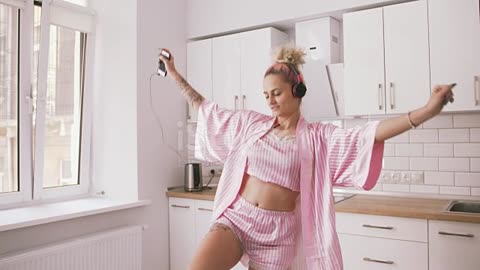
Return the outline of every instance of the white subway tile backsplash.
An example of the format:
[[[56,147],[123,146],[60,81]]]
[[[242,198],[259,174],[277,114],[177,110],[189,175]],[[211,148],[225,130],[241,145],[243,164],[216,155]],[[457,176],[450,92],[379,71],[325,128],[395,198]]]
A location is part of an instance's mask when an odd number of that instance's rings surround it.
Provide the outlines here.
[[[383,191],[396,192],[409,192],[409,185],[405,184],[383,184]]]
[[[395,156],[395,144],[387,143],[385,143],[384,146],[384,156],[390,157]]]
[[[437,115],[437,116],[423,123],[422,127],[425,128],[452,128],[453,126],[453,119],[452,115]]]
[[[471,188],[471,196],[480,196],[480,188]]]
[[[387,140],[385,141],[388,143],[408,143],[409,141],[409,132],[405,132],[403,133],[398,135]]]
[[[424,144],[424,156],[441,157],[453,157],[454,152],[453,148],[454,150],[453,144],[436,144],[426,143],[428,144]]]
[[[363,125],[367,123],[368,121],[368,119],[358,118],[354,119],[348,119],[344,121],[344,128],[351,128],[359,125]]]
[[[470,130],[470,142],[480,142],[480,128],[473,128],[471,129]]]
[[[410,160],[410,170],[438,170],[438,158],[428,157],[411,157]]]
[[[469,129],[439,129],[439,142],[469,142]]]
[[[387,170],[408,170],[409,168],[409,161],[408,157],[384,157],[384,159],[383,168]]]
[[[423,144],[413,144],[402,143],[398,144],[395,144],[395,155],[398,156],[414,156],[412,157],[419,156],[423,156]]]
[[[454,187],[444,186],[440,186],[440,194],[460,195],[470,196],[470,187]]]
[[[455,186],[465,186],[476,187],[480,187],[480,173],[455,173]]]
[[[438,142],[438,130],[436,129],[416,129],[414,130],[410,130],[409,133],[409,142],[411,143],[426,142]]]
[[[471,158],[470,161],[470,171],[473,172],[480,172],[480,158]]]
[[[454,144],[454,156],[457,157],[480,157],[480,143],[457,143],[459,144]]]
[[[439,166],[438,170],[441,171],[453,171],[468,172],[470,169],[470,162],[468,158],[439,158]]]
[[[427,185],[436,185],[453,186],[454,184],[454,173],[452,172],[444,172],[426,171],[424,177],[424,183]]]
[[[480,127],[480,114],[464,114],[460,115],[453,115],[454,125],[454,127]]]
[[[410,192],[421,193],[425,193],[438,194],[439,192],[439,186],[431,185],[410,185]]]

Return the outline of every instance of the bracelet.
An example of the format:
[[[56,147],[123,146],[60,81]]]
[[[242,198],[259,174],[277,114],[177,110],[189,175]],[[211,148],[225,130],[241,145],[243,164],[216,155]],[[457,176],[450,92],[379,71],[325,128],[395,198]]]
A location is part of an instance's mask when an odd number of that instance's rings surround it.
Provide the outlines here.
[[[411,128],[415,129],[418,125],[415,125],[412,121],[410,116],[411,112],[408,112],[407,116],[408,122]]]

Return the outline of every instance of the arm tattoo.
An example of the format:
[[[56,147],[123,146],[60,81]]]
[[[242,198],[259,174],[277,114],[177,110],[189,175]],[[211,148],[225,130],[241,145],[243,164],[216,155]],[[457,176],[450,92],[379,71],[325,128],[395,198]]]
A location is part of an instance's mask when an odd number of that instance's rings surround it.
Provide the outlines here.
[[[182,90],[181,92],[184,97],[186,98],[187,102],[191,104],[192,106],[196,103],[199,103],[196,105],[199,105],[204,99],[204,97],[202,96],[191,86],[189,84],[183,77],[179,75],[176,79],[176,81],[179,86]],[[199,106],[195,106],[193,107],[197,107]]]

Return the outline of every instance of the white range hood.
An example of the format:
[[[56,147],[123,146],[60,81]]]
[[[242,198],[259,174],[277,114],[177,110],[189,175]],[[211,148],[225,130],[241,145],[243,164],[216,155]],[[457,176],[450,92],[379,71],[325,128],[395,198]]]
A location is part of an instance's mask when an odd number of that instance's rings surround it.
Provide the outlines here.
[[[343,64],[337,64],[340,59],[340,47],[339,43],[340,29],[340,23],[336,20],[330,17],[326,17],[317,19],[299,22],[295,25],[296,46],[304,48],[307,54],[305,63],[302,68],[307,88],[307,93],[302,102],[302,112],[306,119],[310,121],[315,121],[329,119],[333,119],[343,115],[343,108],[341,99],[343,95]]]

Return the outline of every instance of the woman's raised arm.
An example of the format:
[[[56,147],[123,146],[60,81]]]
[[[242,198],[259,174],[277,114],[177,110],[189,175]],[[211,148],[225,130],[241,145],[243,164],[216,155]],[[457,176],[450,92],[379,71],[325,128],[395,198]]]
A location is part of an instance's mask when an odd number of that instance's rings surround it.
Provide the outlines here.
[[[448,102],[454,102],[452,89],[456,84],[452,84],[450,85],[439,85],[434,87],[430,99],[426,105],[418,109],[412,111],[405,115],[383,120],[379,124],[376,130],[375,139],[376,142],[381,142],[398,135],[412,128],[416,127],[424,122],[440,113],[443,108]]]

